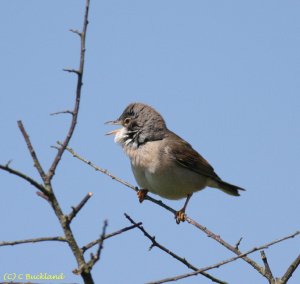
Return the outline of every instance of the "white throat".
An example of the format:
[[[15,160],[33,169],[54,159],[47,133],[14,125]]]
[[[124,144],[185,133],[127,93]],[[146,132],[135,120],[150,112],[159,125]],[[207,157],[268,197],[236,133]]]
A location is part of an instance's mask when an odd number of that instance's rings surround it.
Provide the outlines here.
[[[117,132],[114,138],[114,142],[121,145],[122,147],[125,143],[125,142],[128,138],[128,136],[127,131],[125,127],[123,127],[118,131]]]
[[[126,152],[129,148],[133,149],[132,148],[136,149],[138,147],[137,143],[133,141],[133,140],[130,136],[130,134],[126,128],[124,127],[122,127],[116,134],[114,138],[114,142],[122,146],[122,147],[125,151]]]

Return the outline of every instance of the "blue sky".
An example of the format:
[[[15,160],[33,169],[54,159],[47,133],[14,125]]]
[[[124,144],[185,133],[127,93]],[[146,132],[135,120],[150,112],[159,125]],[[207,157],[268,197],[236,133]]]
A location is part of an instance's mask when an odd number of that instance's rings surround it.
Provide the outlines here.
[[[103,123],[118,117],[127,104],[136,101],[152,104],[163,115],[169,128],[191,143],[214,167],[217,173],[225,180],[248,189],[240,198],[231,197],[209,188],[193,196],[187,214],[234,245],[240,237],[244,238],[240,248],[245,251],[253,247],[299,230],[299,217],[300,99],[300,22],[298,1],[143,1],[95,1],[91,3],[83,93],[78,126],[70,144],[77,152],[132,184],[136,184],[127,158],[111,138],[104,135],[110,128]],[[68,29],[81,29],[84,1],[32,1],[2,1],[0,12],[1,41],[0,45],[1,63],[0,127],[2,135],[0,162],[5,163],[12,158],[12,166],[34,177],[38,177],[16,123],[19,118],[23,121],[44,167],[48,169],[56,151],[50,147],[63,138],[68,128],[69,116],[49,116],[51,112],[72,108],[76,83],[74,75],[65,73],[61,69],[77,67],[79,40]],[[142,221],[146,229],[160,242],[198,267],[206,266],[230,257],[231,253],[188,224],[176,225],[171,214],[148,202],[139,204],[134,193],[103,175],[99,174],[66,153],[54,179],[54,185],[63,209],[67,212],[90,191],[95,193],[73,224],[74,232],[81,246],[99,236],[104,218],[109,220],[108,233],[129,225],[123,215],[125,211],[138,221]],[[188,272],[187,268],[156,248],[148,253],[149,242],[137,229],[105,242],[102,258],[92,272],[97,283],[140,283]],[[37,196],[31,186],[5,172],[0,172],[1,197],[0,204],[1,240],[14,240],[34,237],[61,235],[61,230],[53,213],[46,202]],[[68,246],[58,243],[43,243],[1,248],[0,282],[5,272],[28,273],[65,273],[65,281],[81,283],[81,279],[71,273],[76,266]],[[281,276],[299,253],[300,239],[295,238],[266,250],[274,276]],[[241,260],[210,272],[228,283],[267,283],[250,267]],[[181,208],[183,201],[163,201],[175,208]],[[300,283],[299,268],[289,283]],[[189,278],[179,283],[195,283],[197,278]],[[208,283],[212,282],[200,276],[197,282]],[[257,253],[251,256],[261,264],[260,257]]]

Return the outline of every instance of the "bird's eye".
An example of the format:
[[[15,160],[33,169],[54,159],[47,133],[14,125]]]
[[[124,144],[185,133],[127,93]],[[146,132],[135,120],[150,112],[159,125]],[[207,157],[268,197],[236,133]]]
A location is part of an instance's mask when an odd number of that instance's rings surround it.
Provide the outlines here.
[[[124,121],[124,124],[125,126],[129,124],[131,119],[130,118],[126,118]]]

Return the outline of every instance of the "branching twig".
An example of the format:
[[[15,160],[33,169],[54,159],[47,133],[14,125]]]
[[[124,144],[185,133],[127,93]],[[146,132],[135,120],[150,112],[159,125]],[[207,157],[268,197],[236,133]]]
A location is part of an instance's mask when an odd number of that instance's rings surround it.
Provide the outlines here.
[[[219,262],[216,264],[205,267],[194,272],[185,274],[156,281],[148,283],[149,284],[157,284],[175,281],[189,277],[194,276],[202,272],[210,270],[214,268],[217,268],[230,262],[232,262],[240,258],[244,258],[247,255],[257,251],[260,250],[267,248],[273,245],[286,240],[294,237],[300,234],[300,230],[290,235],[273,241],[258,247],[255,247],[250,250],[235,257]],[[271,280],[271,277],[270,279],[267,280]]]
[[[133,189],[133,190],[137,191],[137,188],[124,180],[121,179],[117,177],[112,174],[107,170],[95,165],[94,163],[84,158],[76,153],[72,148],[68,147],[66,147],[66,150],[70,153],[71,153],[73,157],[75,157],[85,163],[92,167],[93,169],[102,173],[106,175],[129,188]],[[63,143],[59,141],[57,141],[57,144],[61,146],[63,145]]]
[[[268,275],[266,274],[265,269],[253,260],[242,253],[238,248],[239,241],[235,246],[231,245],[220,237],[208,229],[204,226],[195,221],[191,217],[186,216],[186,221],[200,230],[204,232],[207,236],[212,238],[231,251],[237,255],[237,258],[241,258],[248,263],[262,275],[268,279]],[[137,193],[138,189],[129,183],[117,177],[106,170],[95,165],[95,164],[79,155],[71,148],[67,147],[66,150],[70,152],[74,157],[89,165],[97,171],[107,175],[113,179],[129,188],[134,189]],[[175,215],[176,210],[172,208],[165,204],[160,200],[155,199],[147,195],[145,199],[150,201],[164,208]],[[293,237],[294,236],[289,236],[284,239],[287,239]],[[298,231],[295,236],[299,234]],[[296,263],[298,267],[299,264]]]
[[[133,229],[142,224],[141,222],[131,226],[125,227],[115,232],[105,235],[104,238],[105,240],[115,236],[121,234],[125,232]],[[89,249],[98,244],[101,240],[101,238],[99,238],[95,240],[82,247],[82,249],[83,253],[87,251]]]
[[[5,164],[7,165],[0,165],[0,169],[1,169],[19,177],[33,185],[36,188],[42,192],[47,195],[48,193],[45,187],[41,184],[36,181],[30,177],[21,172],[14,169],[9,166],[9,163]]]
[[[208,229],[204,226],[195,221],[191,218],[187,216],[186,219],[186,221],[205,233],[208,237],[210,237],[225,247],[229,250],[238,255],[242,255],[242,252],[238,249],[231,245],[220,237],[220,235],[217,235]],[[248,257],[246,256],[241,257],[254,268],[262,275],[265,277],[266,277],[266,275],[263,268],[254,261]]]
[[[51,182],[55,174],[55,172],[68,145],[73,135],[77,123],[81,97],[83,81],[83,75],[85,62],[86,42],[87,27],[89,22],[88,19],[89,14],[90,0],[86,0],[82,31],[72,30],[71,31],[79,36],[81,41],[80,50],[80,60],[78,69],[64,69],[65,71],[77,74],[77,82],[75,100],[73,109],[54,113],[55,114],[65,113],[73,115],[72,116],[71,122],[65,138],[59,148],[47,173],[46,174],[38,159],[35,151],[32,145],[28,135],[21,121],[18,121],[18,125],[27,145],[27,147],[34,162],[36,168],[43,181],[43,185],[38,183],[33,179],[25,174],[11,168],[8,163],[5,165],[0,165],[0,169],[20,177],[30,183],[40,191],[38,194],[49,202],[59,221],[64,233],[64,237],[40,238],[10,242],[2,242],[2,245],[11,245],[31,242],[52,241],[60,241],[67,242],[77,262],[78,267],[77,271],[81,274],[85,284],[93,284],[94,282],[91,274],[91,270],[100,257],[103,246],[104,239],[121,233],[134,227],[126,228],[112,234],[106,236],[105,233],[107,225],[107,222],[104,223],[102,235],[99,239],[87,245],[86,249],[90,248],[96,244],[98,244],[98,248],[95,255],[92,256],[89,262],[86,262],[84,256],[84,251],[79,246],[70,227],[70,222],[74,219],[76,215],[83,207],[91,196],[90,192],[73,210],[68,216],[64,214],[54,192]]]
[[[54,115],[65,114],[71,114],[73,116],[74,115],[73,111],[67,110],[63,111],[60,111],[49,114],[52,116]]]
[[[267,273],[267,278],[270,280],[274,280],[274,278],[268,262],[265,252],[263,250],[259,253],[261,253],[261,257],[264,264],[265,270],[266,275]]]
[[[106,230],[108,225],[108,224],[107,220],[105,220],[103,225],[102,232],[98,246],[98,248],[96,254],[96,258],[95,256],[96,261],[100,258],[100,254],[103,248],[103,243],[105,239]]]
[[[34,163],[34,165],[39,173],[43,181],[45,181],[45,176],[46,176],[44,171],[38,159],[34,149],[32,145],[29,137],[23,125],[22,121],[19,120],[17,123],[20,130],[23,136]]]
[[[198,271],[198,269],[189,262],[186,259],[179,256],[156,241],[155,237],[150,235],[144,228],[144,227],[135,222],[129,215],[125,213],[125,216],[132,224],[137,225],[138,225],[138,229],[143,232],[143,233],[152,243],[152,244],[149,249],[149,250],[153,248],[154,247],[156,247],[160,249],[170,255],[177,260],[181,262],[189,268],[195,271]],[[213,281],[213,282],[222,284],[226,284],[227,282],[222,281],[207,273],[203,272],[199,272],[199,273]]]
[[[49,196],[43,193],[44,192],[37,191],[36,194],[40,197],[47,201],[48,203],[50,201]]]
[[[89,10],[90,0],[86,0],[85,14],[84,16],[83,27],[82,32],[76,32],[80,37],[81,44],[80,51],[80,62],[78,70],[72,69],[65,69],[65,71],[77,73],[77,81],[76,96],[74,108],[72,112],[72,118],[69,130],[61,146],[58,151],[50,168],[46,176],[46,184],[50,184],[51,181],[55,173],[55,171],[61,159],[63,154],[71,139],[74,132],[77,121],[80,103],[81,93],[83,82],[83,77],[85,57],[86,46],[85,45],[87,31],[88,21]]]
[[[243,238],[242,236],[238,241],[235,246],[235,249],[239,249],[239,247]]]
[[[35,243],[48,241],[52,241],[67,242],[66,238],[64,237],[57,236],[55,237],[44,237],[29,239],[13,241],[9,241],[9,242],[4,241],[0,242],[0,247],[3,246],[11,246],[20,244],[31,243]]]
[[[91,258],[87,265],[91,270],[92,268],[100,258],[100,255],[103,249],[103,243],[105,239],[106,230],[108,225],[107,219],[106,221],[105,219],[103,226],[102,231],[98,245],[98,248],[95,255],[93,254],[91,254]]]
[[[63,230],[65,239],[73,253],[78,265],[80,272],[85,284],[93,284],[94,282],[91,273],[91,267],[88,266],[84,258],[84,256],[76,240],[70,227],[70,222],[82,207],[86,201],[85,200],[74,209],[70,216],[66,216],[63,212],[54,192],[51,182],[65,149],[73,135],[77,122],[81,96],[81,92],[84,67],[86,47],[85,46],[86,34],[88,23],[88,19],[90,0],[86,0],[86,3],[84,16],[82,32],[79,33],[81,42],[80,51],[80,62],[78,71],[74,72],[78,75],[76,93],[74,107],[72,111],[72,119],[67,134],[52,163],[47,173],[45,173],[38,159],[34,149],[21,121],[18,121],[18,125],[26,142],[35,166],[45,185],[41,185],[29,177],[24,174],[10,168],[9,164],[0,168],[4,170],[20,177],[29,182],[41,191],[46,196],[39,195],[43,197],[49,202],[58,219]],[[73,70],[69,70],[68,71],[73,72]]]
[[[71,73],[74,73],[78,75],[79,76],[80,75],[80,71],[76,69],[74,69],[64,68],[63,71]]]
[[[73,253],[78,265],[78,269],[76,269],[81,275],[83,279],[85,284],[94,284],[94,282],[91,273],[91,267],[88,266],[84,258],[83,252],[81,250],[76,240],[70,227],[70,221],[69,216],[64,215],[59,203],[56,198],[52,189],[51,181],[55,174],[56,169],[61,160],[63,154],[68,144],[71,139],[75,129],[77,122],[80,103],[81,95],[81,90],[83,82],[83,78],[85,55],[86,48],[85,47],[86,33],[88,24],[88,19],[90,0],[86,0],[86,3],[82,31],[80,35],[81,44],[80,49],[80,60],[79,67],[77,75],[77,83],[75,101],[74,107],[72,111],[72,118],[68,132],[61,146],[58,150],[56,155],[49,169],[45,179],[45,185],[51,188],[51,193],[49,201],[56,215],[60,222],[61,226],[63,230],[69,246]],[[84,204],[81,205],[77,208],[73,214],[71,212],[71,219],[75,217],[73,216],[81,209]]]
[[[71,29],[69,31],[76,34],[81,37],[82,35],[82,33],[77,30]]]
[[[66,150],[70,153],[76,158],[80,160],[86,164],[90,166],[97,171],[98,171],[106,175],[129,188],[137,192],[138,188],[123,180],[117,177],[111,173],[107,170],[95,165],[93,162],[84,158],[75,152],[72,148],[66,146]],[[144,200],[148,200],[162,207],[170,212],[174,214],[176,213],[176,210],[163,203],[162,201],[151,197],[151,196],[146,195]],[[58,141],[57,143],[62,147],[62,143]]]
[[[88,192],[87,194],[82,200],[76,207],[72,207],[72,212],[67,216],[69,217],[67,217],[69,224],[72,220],[83,207],[92,196],[93,194],[92,192]]]
[[[283,276],[281,280],[283,284],[287,283],[287,282],[290,278],[294,272],[300,264],[300,254],[299,254],[289,267],[286,272]]]

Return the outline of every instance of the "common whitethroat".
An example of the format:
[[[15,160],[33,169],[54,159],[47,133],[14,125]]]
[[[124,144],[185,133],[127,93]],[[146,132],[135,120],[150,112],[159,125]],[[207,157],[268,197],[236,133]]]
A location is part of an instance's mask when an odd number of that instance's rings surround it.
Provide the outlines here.
[[[141,103],[132,103],[126,107],[120,117],[116,120],[107,122],[109,124],[121,125],[122,127],[106,134],[108,135],[115,134],[114,141],[122,146],[123,149],[130,159],[132,170],[136,180],[141,189],[138,192],[139,202],[143,201],[148,191],[168,199],[176,200],[186,198],[183,208],[176,212],[175,218],[177,223],[185,220],[185,211],[188,203],[193,193],[201,190],[208,186],[219,189],[227,194],[235,196],[239,196],[239,190],[244,190],[243,188],[223,181],[215,172],[213,168],[198,152],[194,150],[190,144],[168,129],[163,118],[155,109],[148,105]]]

